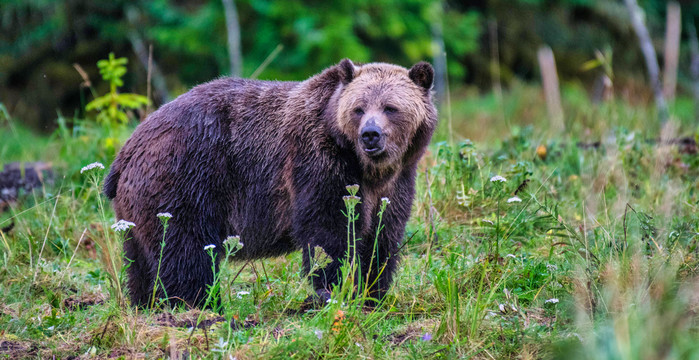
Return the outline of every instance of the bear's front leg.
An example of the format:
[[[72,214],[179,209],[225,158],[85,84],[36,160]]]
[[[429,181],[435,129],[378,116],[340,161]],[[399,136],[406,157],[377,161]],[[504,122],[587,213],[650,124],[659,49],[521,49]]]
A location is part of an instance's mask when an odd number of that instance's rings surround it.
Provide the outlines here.
[[[357,240],[356,245],[353,241],[347,242],[346,222],[340,221],[336,223],[331,220],[330,222],[336,224],[335,229],[328,229],[308,228],[304,231],[300,230],[296,238],[302,240],[303,262],[304,271],[308,276],[319,299],[325,302],[329,299],[333,286],[341,284],[343,280],[342,266],[354,258],[358,269],[361,265],[360,256],[363,249],[361,240]],[[327,263],[318,262],[324,257],[315,251],[315,247],[320,247],[330,259]],[[314,226],[318,227],[318,221]],[[359,277],[357,272],[355,278]],[[355,246],[357,249],[355,254]]]
[[[406,217],[401,216],[394,205],[395,201],[391,201],[385,211],[379,225],[379,219],[375,216],[372,228],[373,233],[367,236],[361,257],[361,265],[362,275],[358,280],[362,283],[358,284],[361,291],[366,290],[366,295],[369,299],[370,305],[374,305],[383,299],[390,286],[399,261],[398,251],[404,232]],[[376,229],[382,225],[381,231],[376,236]]]
[[[369,304],[373,305],[382,300],[392,283],[394,273],[398,265],[400,257],[399,250],[402,245],[406,224],[409,219],[414,195],[414,169],[405,169],[398,177],[393,187],[379,203],[385,203],[385,211],[380,219],[378,215],[378,206],[376,213],[371,213],[372,219],[371,233],[365,235],[363,251],[361,255],[362,263],[363,282],[361,285],[370,299]]]
[[[340,284],[342,280],[341,267],[351,256],[355,254],[354,243],[348,245],[348,219],[345,215],[345,206],[343,200],[343,196],[347,195],[346,184],[356,183],[356,179],[346,178],[334,178],[330,179],[316,174],[301,174],[297,184],[302,184],[297,191],[294,206],[292,226],[292,236],[303,253],[304,269],[309,276],[317,295],[323,300],[327,300],[334,285]],[[332,260],[323,267],[315,262],[315,247],[320,247]],[[356,241],[356,254],[358,258],[363,251],[363,241]],[[342,174],[342,171],[334,171],[328,170],[324,174]],[[356,223],[355,228],[360,229],[362,224]]]

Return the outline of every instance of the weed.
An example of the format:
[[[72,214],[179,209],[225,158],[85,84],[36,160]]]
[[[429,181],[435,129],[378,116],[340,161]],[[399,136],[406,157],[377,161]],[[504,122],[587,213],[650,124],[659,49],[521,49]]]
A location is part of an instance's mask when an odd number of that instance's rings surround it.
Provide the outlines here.
[[[160,250],[158,260],[158,266],[156,271],[156,275],[154,281],[153,290],[150,305],[151,310],[155,303],[155,299],[157,290],[160,285],[163,292],[164,298],[167,299],[167,292],[164,286],[160,277],[160,272],[164,249],[166,244],[165,238],[167,231],[169,221],[173,216],[169,213],[158,213],[157,215],[163,227],[163,236],[160,245]]]
[[[136,94],[126,93],[118,93],[117,88],[123,86],[122,77],[125,75],[127,70],[125,65],[129,62],[127,58],[115,58],[114,54],[110,53],[108,59],[98,61],[97,65],[104,80],[109,82],[110,89],[108,93],[89,102],[86,106],[86,110],[98,110],[97,121],[106,124],[113,126],[119,124],[124,124],[128,122],[128,117],[124,109],[137,109],[150,104],[150,100],[144,96]]]

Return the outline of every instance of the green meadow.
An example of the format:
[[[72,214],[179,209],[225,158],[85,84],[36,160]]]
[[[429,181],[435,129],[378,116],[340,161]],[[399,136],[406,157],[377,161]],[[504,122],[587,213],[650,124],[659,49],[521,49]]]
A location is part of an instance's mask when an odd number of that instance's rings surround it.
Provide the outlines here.
[[[653,106],[619,97],[593,104],[580,86],[565,85],[562,90],[565,129],[556,130],[550,123],[541,87],[517,82],[500,96],[453,88],[449,103],[440,103],[440,126],[420,166],[413,212],[402,245],[402,263],[386,299],[377,308],[364,308],[361,295],[346,286],[333,290],[334,301],[316,309],[303,304],[312,291],[302,271],[300,253],[259,261],[239,262],[233,257],[217,270],[219,311],[169,307],[166,301],[155,300],[151,308],[137,309],[128,304],[121,248],[124,234],[111,229],[117,220],[101,188],[107,169],[80,170],[95,161],[107,166],[138,123],[96,122],[93,115],[83,118],[57,115],[55,132],[37,136],[3,107],[0,113],[1,163],[39,161],[50,164],[54,175],[33,191],[21,191],[17,200],[6,204],[0,220],[0,358],[175,358],[252,359],[260,358],[533,359],[699,359],[699,282],[698,278],[699,198],[696,110],[691,99],[679,97],[670,106],[670,118],[661,124]]]

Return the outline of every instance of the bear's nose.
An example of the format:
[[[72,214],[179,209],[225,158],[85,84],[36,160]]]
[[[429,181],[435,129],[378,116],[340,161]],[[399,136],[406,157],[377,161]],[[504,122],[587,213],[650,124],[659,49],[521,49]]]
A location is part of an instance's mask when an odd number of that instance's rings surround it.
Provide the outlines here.
[[[380,127],[372,125],[368,125],[363,128],[360,133],[361,139],[365,146],[369,149],[373,149],[377,148],[381,138],[382,133]]]

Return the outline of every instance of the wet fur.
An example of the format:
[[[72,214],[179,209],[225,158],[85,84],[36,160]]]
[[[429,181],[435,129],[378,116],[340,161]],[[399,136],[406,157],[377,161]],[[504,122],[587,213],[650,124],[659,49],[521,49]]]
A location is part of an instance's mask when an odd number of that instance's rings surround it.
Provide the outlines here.
[[[206,287],[213,280],[209,255],[202,248],[214,243],[217,252],[223,250],[222,242],[228,235],[240,235],[244,246],[235,258],[244,260],[278,256],[297,250],[304,250],[304,269],[310,269],[310,249],[318,245],[335,260],[312,278],[316,290],[328,289],[339,281],[338,272],[346,251],[346,219],[342,213],[346,184],[359,184],[362,201],[358,208],[361,241],[357,250],[365,272],[378,273],[375,260],[370,265],[380,197],[388,197],[391,202],[384,216],[377,252],[380,265],[387,265],[372,291],[374,296],[381,297],[389,286],[398,261],[397,251],[411,210],[417,163],[429,141],[438,119],[431,99],[432,67],[425,63],[416,64],[411,70],[388,64],[355,65],[348,59],[303,82],[276,82],[223,78],[196,87],[156,111],[138,127],[119,153],[105,182],[104,193],[112,199],[117,218],[136,223],[124,245],[126,257],[133,261],[129,269],[128,287],[133,304],[144,305],[149,302],[157,267],[163,228],[155,214],[162,212],[171,212],[160,275],[168,296],[201,307]],[[401,117],[389,124],[387,131],[397,134],[387,150],[387,159],[379,164],[373,163],[357,149],[357,129],[349,114],[356,103],[378,101],[388,98],[400,99]]]

